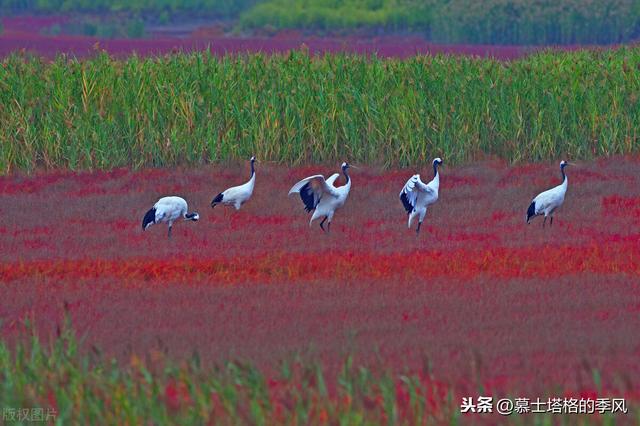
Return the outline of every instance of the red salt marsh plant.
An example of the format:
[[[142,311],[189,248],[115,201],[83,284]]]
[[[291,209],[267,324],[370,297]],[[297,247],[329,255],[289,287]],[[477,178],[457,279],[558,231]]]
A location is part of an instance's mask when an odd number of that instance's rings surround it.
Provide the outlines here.
[[[531,196],[558,180],[556,163],[519,167],[496,161],[443,168],[440,200],[429,210],[421,237],[410,231],[397,193],[415,170],[428,175],[430,167],[388,172],[365,166],[352,173],[353,189],[344,208],[336,213],[331,234],[323,234],[316,224],[310,228],[299,199],[285,195],[293,182],[304,176],[335,169],[335,164],[288,168],[266,164],[258,167],[255,193],[241,211],[210,209],[211,196],[247,177],[246,164],[189,169],[37,174],[33,176],[4,176],[0,183],[0,311],[2,335],[11,351],[24,332],[20,324],[32,317],[46,347],[60,322],[65,305],[82,340],[80,353],[91,354],[91,345],[127,366],[135,353],[152,376],[155,386],[140,388],[119,381],[107,389],[90,385],[113,408],[136,388],[138,397],[157,395],[159,418],[186,424],[185,416],[212,414],[252,420],[252,404],[275,423],[297,418],[316,423],[360,415],[372,422],[452,420],[463,395],[551,396],[555,387],[572,396],[595,388],[599,395],[632,396],[640,373],[637,361],[640,295],[638,291],[640,224],[633,212],[639,199],[637,158],[585,163],[569,172],[569,192],[552,228],[542,229],[540,220],[526,226],[523,219]],[[156,375],[146,360],[156,351],[179,366],[196,351],[204,369],[232,360],[249,365],[260,396],[255,403],[247,385],[236,390],[234,371],[224,386],[203,385],[206,373]],[[173,241],[167,241],[165,229],[140,230],[142,215],[161,195],[182,195],[203,219],[192,226],[175,225]],[[350,354],[369,374],[365,391],[337,392],[343,362]],[[320,364],[327,390],[324,397],[317,377],[280,375],[279,363],[297,356],[302,367]],[[144,372],[138,368],[130,383],[147,383]],[[65,397],[50,385],[60,411]],[[423,370],[430,373],[431,392],[424,382]],[[130,419],[146,416],[150,411],[136,411]],[[599,389],[592,375],[599,371]],[[16,395],[30,395],[26,386]],[[38,390],[37,402],[48,396]],[[399,378],[409,376],[412,386]]]
[[[379,37],[373,40],[369,38],[323,38],[298,36],[278,38],[248,37],[207,37],[138,39],[99,39],[94,37],[46,36],[35,34],[10,34],[5,31],[0,49],[0,57],[8,56],[17,52],[25,51],[47,59],[54,59],[58,55],[66,54],[71,57],[90,58],[96,55],[96,46],[117,58],[125,58],[135,54],[142,56],[157,56],[161,55],[210,51],[215,56],[243,55],[252,53],[273,54],[285,54],[290,51],[306,49],[311,53],[320,55],[347,53],[394,58],[406,58],[418,55],[454,55],[476,57],[488,57],[505,61],[521,58],[540,50],[516,46],[476,45],[462,44],[442,44],[432,43],[416,37]],[[580,45],[556,49],[569,51],[577,50]]]
[[[613,195],[602,199],[602,207],[604,215],[617,216],[627,216],[635,218],[640,217],[640,197],[624,197],[617,195]]]
[[[199,259],[174,257],[163,260],[142,259],[37,261],[8,263],[0,266],[0,280],[6,282],[43,277],[79,281],[101,278],[111,278],[128,282],[208,282],[223,285],[257,281],[263,283],[307,280],[322,281],[329,279],[357,280],[362,279],[408,279],[415,276],[470,278],[482,275],[498,278],[527,278],[533,276],[544,279],[555,277],[560,269],[565,274],[594,273],[598,274],[623,273],[630,277],[640,277],[640,235],[607,241],[606,246],[599,244],[575,246],[562,245],[545,249],[541,255],[538,248],[500,248],[467,250],[461,249],[442,251],[411,251],[394,255],[373,253],[336,252],[329,256],[320,256],[316,253],[304,254],[281,253],[244,257]],[[454,241],[472,242],[472,237],[455,235],[448,238]],[[473,238],[480,243],[489,242],[487,237]],[[129,228],[124,222],[115,229]]]

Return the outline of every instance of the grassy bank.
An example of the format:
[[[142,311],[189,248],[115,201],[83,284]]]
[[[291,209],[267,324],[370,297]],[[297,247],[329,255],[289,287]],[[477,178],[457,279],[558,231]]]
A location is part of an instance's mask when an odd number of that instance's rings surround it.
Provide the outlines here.
[[[624,48],[614,51],[537,54],[511,63],[463,57],[416,57],[405,60],[371,58],[349,55],[311,57],[304,52],[272,56],[261,55],[214,57],[205,53],[181,54],[155,58],[117,60],[102,54],[86,62],[60,57],[54,62],[16,56],[3,59],[0,74],[0,167],[2,171],[66,167],[74,169],[193,164],[256,156],[262,159],[290,163],[339,161],[343,159],[394,166],[421,163],[438,154],[455,164],[492,154],[512,161],[591,157],[637,152],[640,133],[640,48]]]
[[[497,414],[461,414],[460,409],[461,397],[454,387],[436,379],[427,367],[420,373],[405,375],[358,365],[348,357],[336,377],[328,377],[320,364],[306,364],[300,360],[282,363],[279,370],[268,375],[248,364],[230,362],[213,368],[202,366],[196,353],[190,359],[176,362],[159,350],[141,357],[133,353],[127,363],[103,356],[98,348],[84,349],[68,323],[49,344],[35,335],[28,322],[23,341],[10,346],[0,340],[0,405],[4,422],[9,425],[45,421],[52,424],[182,424],[228,424],[247,423],[259,425],[270,424],[349,424],[354,425],[395,424],[457,424],[464,420],[481,419],[499,421],[505,418]],[[611,407],[603,414],[511,414],[521,424],[550,424],[554,420],[576,421],[580,424],[614,424],[617,417],[628,421],[639,414],[632,407],[627,414],[611,412]],[[462,389],[462,395],[485,394],[481,385],[476,392]]]
[[[0,340],[0,406],[3,410],[3,420],[11,424],[17,421],[34,421],[37,414],[49,423],[134,424],[226,424],[326,424],[336,422],[343,424],[395,424],[403,423],[419,424],[455,419],[461,415],[454,411],[453,395],[428,375],[408,377],[356,367],[349,358],[338,376],[329,380],[320,365],[306,365],[299,361],[282,364],[279,370],[268,376],[250,365],[231,362],[214,368],[202,367],[197,355],[178,363],[171,360],[158,350],[140,358],[135,354],[124,364],[102,356],[95,346],[87,354],[68,325],[51,344],[44,343],[34,334],[12,348]]]

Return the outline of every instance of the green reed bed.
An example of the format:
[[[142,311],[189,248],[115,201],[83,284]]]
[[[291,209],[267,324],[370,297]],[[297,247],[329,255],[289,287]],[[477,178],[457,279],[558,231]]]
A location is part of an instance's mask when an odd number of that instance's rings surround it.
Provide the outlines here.
[[[305,51],[283,55],[213,56],[205,52],[120,60],[101,53],[92,59],[81,61],[61,56],[51,63],[39,58],[16,55],[3,59],[0,69],[0,168],[4,174],[14,170],[67,167],[72,169],[152,166],[216,162],[256,155],[261,159],[290,163],[338,161],[342,159],[393,166],[419,164],[438,154],[455,163],[492,155],[515,161],[555,159],[559,157],[584,158],[637,152],[640,132],[640,47],[614,50],[540,53],[512,63],[467,57],[421,56],[403,60],[341,54],[312,57]]]
[[[396,375],[386,371],[374,371],[354,364],[348,357],[338,374],[330,382],[320,364],[306,364],[298,359],[284,363],[269,375],[248,364],[230,362],[214,367],[202,367],[198,354],[177,363],[160,351],[153,351],[141,358],[134,354],[128,360],[119,362],[103,355],[93,346],[88,353],[71,328],[66,325],[50,343],[44,342],[30,329],[15,346],[0,340],[0,414],[4,424],[25,424],[44,421],[48,424],[174,424],[189,425],[218,424],[330,424],[372,425],[377,424],[426,424],[445,421],[455,422],[460,416],[451,390],[438,385],[430,375],[412,376]]]
[[[294,357],[292,361],[283,361],[279,368],[267,374],[249,363],[229,362],[215,366],[203,366],[197,354],[177,362],[161,351],[152,351],[142,357],[132,353],[129,359],[119,361],[103,354],[94,345],[89,348],[78,338],[67,320],[54,339],[40,339],[27,320],[26,328],[18,341],[10,344],[0,339],[0,407],[3,424],[135,424],[174,425],[233,424],[276,425],[281,424],[402,425],[461,424],[476,420],[499,421],[508,417],[517,424],[549,425],[556,421],[573,424],[615,424],[616,420],[632,422],[640,418],[637,408],[630,408],[628,413],[582,414],[514,414],[510,417],[488,414],[461,414],[461,395],[485,394],[481,383],[461,391],[450,384],[437,380],[427,362],[422,372],[411,374],[394,373],[384,367],[370,368],[355,363],[349,356],[335,375],[328,375],[322,365]],[[596,382],[600,373],[593,371]]]

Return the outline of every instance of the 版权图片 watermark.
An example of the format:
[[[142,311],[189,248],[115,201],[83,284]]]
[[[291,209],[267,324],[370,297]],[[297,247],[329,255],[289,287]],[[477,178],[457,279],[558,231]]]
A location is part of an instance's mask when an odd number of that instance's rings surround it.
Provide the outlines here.
[[[14,407],[4,407],[2,410],[2,422],[51,422],[55,420],[57,415],[56,410],[52,408],[34,407],[27,408],[23,407],[18,408]]]

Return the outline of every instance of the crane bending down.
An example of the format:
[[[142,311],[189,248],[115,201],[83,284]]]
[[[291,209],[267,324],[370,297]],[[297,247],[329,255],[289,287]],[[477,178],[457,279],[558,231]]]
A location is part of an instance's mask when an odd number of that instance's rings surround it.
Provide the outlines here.
[[[551,216],[550,225],[553,225],[553,213],[563,204],[568,185],[568,179],[564,169],[569,163],[565,161],[561,161],[560,166],[562,177],[562,183],[555,187],[541,193],[534,198],[528,208],[526,216],[526,223],[529,224],[532,218],[539,215],[544,215],[543,227],[544,227],[548,216]]]
[[[238,211],[244,203],[250,199],[255,185],[255,173],[254,164],[256,161],[255,157],[251,157],[250,161],[251,167],[251,173],[249,181],[244,184],[230,188],[218,194],[211,202],[211,207],[213,208],[220,203],[227,205],[233,205]]]
[[[408,228],[410,228],[415,217],[417,216],[419,220],[415,234],[419,234],[421,226],[426,214],[428,206],[434,203],[438,200],[439,182],[439,176],[438,167],[443,163],[440,157],[433,159],[434,178],[427,184],[422,182],[419,174],[413,175],[404,186],[400,193],[400,199],[408,215]]]
[[[179,218],[182,217],[186,220],[191,221],[199,221],[199,216],[197,212],[188,213],[188,207],[186,202],[183,198],[175,196],[162,197],[145,215],[143,219],[142,226],[143,230],[145,230],[154,224],[161,223],[168,223],[168,237],[170,238],[173,223]]]
[[[316,175],[305,178],[294,185],[289,192],[289,195],[298,192],[305,206],[305,211],[309,212],[315,210],[311,218],[310,223],[319,218],[324,217],[320,224],[321,229],[329,233],[332,219],[336,210],[344,205],[349,194],[351,186],[351,180],[347,171],[351,167],[347,162],[343,162],[341,168],[346,180],[346,184],[335,188],[334,183],[340,174],[336,173],[326,179],[321,175]],[[327,230],[324,227],[324,222],[328,220]]]

